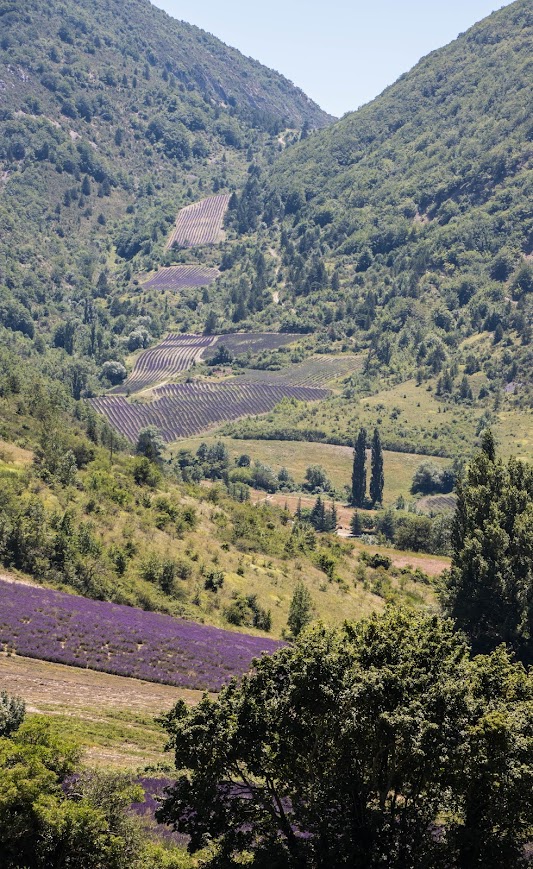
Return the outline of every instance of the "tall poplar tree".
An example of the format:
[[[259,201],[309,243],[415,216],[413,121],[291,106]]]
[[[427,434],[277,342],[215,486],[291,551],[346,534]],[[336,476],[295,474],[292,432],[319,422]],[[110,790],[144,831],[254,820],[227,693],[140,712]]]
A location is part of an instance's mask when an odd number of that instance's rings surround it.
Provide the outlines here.
[[[371,468],[370,491],[370,497],[373,505],[382,503],[384,484],[384,476],[383,455],[379,431],[376,427],[373,434],[371,454]]]
[[[352,505],[360,507],[364,505],[366,494],[366,430],[363,426],[359,432],[355,445],[352,478]]]

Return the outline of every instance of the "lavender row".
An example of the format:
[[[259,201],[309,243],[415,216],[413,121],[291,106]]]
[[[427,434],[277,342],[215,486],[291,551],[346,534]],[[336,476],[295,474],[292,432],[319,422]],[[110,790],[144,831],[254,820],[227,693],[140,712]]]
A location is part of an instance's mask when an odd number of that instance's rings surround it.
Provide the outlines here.
[[[14,651],[20,655],[193,689],[217,691],[233,676],[240,676],[250,668],[252,660],[264,652],[272,653],[281,645],[275,641],[227,631],[121,605],[90,600],[49,589],[0,581],[0,648],[4,651]]]
[[[171,290],[178,290],[189,287],[199,287],[208,286],[214,282],[217,278],[219,273],[217,269],[201,266],[181,265],[170,267],[162,268],[152,277],[144,283],[144,289]]]
[[[185,207],[178,214],[174,228],[167,244],[167,248],[176,245],[183,247],[191,247],[217,243],[220,239],[222,231],[224,218],[230,198],[229,194],[221,194],[204,199]]]
[[[257,353],[275,350],[297,340],[300,336],[288,333],[232,333],[218,336],[214,348],[223,345],[235,356],[243,355],[248,352]],[[216,350],[210,347],[204,354],[204,358],[208,358],[214,354]]]
[[[323,399],[329,394],[329,390],[303,386],[293,386],[282,383],[244,382],[240,378],[231,381],[215,384],[200,382],[177,384],[167,384],[154,390],[155,400],[148,403],[131,403],[121,396],[108,395],[90,400],[96,410],[104,415],[117,430],[132,442],[136,440],[141,429],[155,424],[166,443],[182,437],[192,436],[223,422],[237,419],[241,417],[269,412],[284,398],[294,398],[300,401],[310,401]]]
[[[187,370],[200,359],[206,348],[213,344],[215,339],[211,336],[193,335],[174,335],[170,334],[164,340],[154,347],[147,350],[139,356],[131,374],[122,386],[120,392],[137,391]],[[114,390],[115,394],[120,390]]]

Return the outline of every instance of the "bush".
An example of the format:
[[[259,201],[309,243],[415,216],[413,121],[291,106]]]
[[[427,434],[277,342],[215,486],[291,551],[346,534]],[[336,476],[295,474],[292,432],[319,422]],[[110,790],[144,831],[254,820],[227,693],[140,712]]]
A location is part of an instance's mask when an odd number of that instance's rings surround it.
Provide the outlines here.
[[[452,491],[455,483],[455,474],[450,468],[443,468],[431,462],[427,461],[422,463],[417,469],[414,474],[411,488],[412,493],[432,494],[439,493],[448,493]]]

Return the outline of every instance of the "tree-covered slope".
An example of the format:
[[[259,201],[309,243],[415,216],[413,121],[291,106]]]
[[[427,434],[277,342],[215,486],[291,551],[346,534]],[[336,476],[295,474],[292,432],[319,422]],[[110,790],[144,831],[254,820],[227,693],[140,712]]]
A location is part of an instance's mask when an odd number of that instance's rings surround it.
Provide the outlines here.
[[[200,30],[174,20],[144,0],[61,2],[38,0],[30,4],[0,3],[0,327],[24,335],[28,352],[44,352],[51,346],[88,360],[89,373],[97,372],[105,360],[121,360],[120,341],[139,326],[155,337],[160,333],[163,300],[155,295],[144,301],[130,299],[134,274],[150,269],[164,255],[165,241],[179,208],[218,191],[228,192],[242,183],[251,160],[258,156],[268,161],[278,154],[280,130],[321,126],[332,120],[290,82]],[[57,358],[50,367],[58,372],[62,365]]]
[[[529,338],[527,298],[533,287],[533,222],[532,197],[533,132],[531,100],[533,13],[528,0],[519,0],[482,21],[445,48],[430,54],[373,102],[284,151],[268,175],[262,189],[263,218],[273,238],[280,227],[282,262],[277,278],[287,328],[321,329],[333,339],[350,337],[373,348],[375,358],[386,364],[409,354],[436,373],[460,341],[475,332],[489,331],[501,348],[509,340],[508,357],[498,368],[508,382],[523,380]],[[243,201],[233,213],[233,223],[241,233],[247,224]]]

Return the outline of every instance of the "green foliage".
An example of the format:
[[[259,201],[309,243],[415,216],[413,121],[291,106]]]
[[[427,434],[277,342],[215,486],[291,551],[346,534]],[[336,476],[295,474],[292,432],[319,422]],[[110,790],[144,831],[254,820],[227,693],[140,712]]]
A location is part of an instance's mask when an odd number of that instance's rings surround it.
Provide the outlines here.
[[[313,614],[313,605],[310,593],[304,583],[300,581],[296,584],[291,601],[287,623],[293,637],[298,637],[304,628],[311,622]]]
[[[371,447],[371,475],[369,491],[372,505],[381,504],[383,497],[384,482],[383,459],[383,455],[379,430],[376,428],[374,430]]]
[[[439,493],[447,493],[452,491],[455,483],[455,475],[452,470],[443,468],[429,461],[425,461],[417,469],[413,477],[411,488],[412,493],[432,494]]]
[[[350,524],[350,529],[352,537],[359,537],[363,532],[363,527],[359,513],[356,509],[352,516]]]
[[[140,838],[133,823],[124,812],[138,792],[124,776],[97,773],[85,774],[69,783],[69,778],[76,769],[80,757],[72,746],[55,738],[43,718],[22,725],[10,739],[0,737],[0,844],[4,866],[8,869],[29,866],[39,869],[58,869],[66,865],[64,856],[68,854],[68,865],[80,869],[124,869],[128,866],[136,867],[140,849]]]
[[[320,334],[320,344],[367,349],[365,373],[371,376],[392,369],[398,378],[417,372],[421,380],[442,374],[441,395],[451,396],[454,402],[476,402],[476,388],[464,372],[454,374],[450,384],[450,366],[459,359],[457,344],[475,333],[491,332],[497,351],[480,359],[480,370],[503,386],[518,377],[528,398],[531,360],[525,348],[530,339],[531,274],[531,214],[526,205],[531,196],[526,54],[531,36],[531,14],[527,0],[518,0],[471,28],[450,45],[429,55],[370,104],[285,150],[262,179],[263,218],[270,244],[279,245],[276,281],[284,299],[285,311],[269,314],[283,328]],[[253,226],[246,225],[245,245],[260,237]]]
[[[389,866],[405,869],[479,865],[509,869],[523,865],[523,847],[531,834],[533,747],[530,723],[533,699],[532,679],[500,648],[491,657],[469,660],[468,649],[449,621],[389,609],[384,615],[334,630],[319,626],[302,634],[295,644],[257,662],[253,672],[222,690],[216,701],[205,698],[192,710],[181,701],[165,719],[179,776],[160,810],[160,818],[190,835],[192,852],[213,840],[219,852],[212,865],[235,865],[244,851],[251,851],[257,864],[285,867],[344,865],[369,869],[381,866],[384,853]]]
[[[25,716],[25,703],[21,698],[9,696],[4,690],[0,694],[0,738],[11,736],[21,725]]]
[[[520,658],[530,663],[533,659],[531,628],[533,621],[532,587],[533,581],[531,552],[533,545],[533,467],[512,457],[506,465],[496,456],[493,436],[489,431],[484,434],[481,451],[469,466],[465,479],[456,486],[458,498],[453,530],[453,559],[445,593],[445,602],[448,611],[469,637],[475,650],[489,651],[502,642],[506,642]]]
[[[234,593],[232,602],[226,607],[224,612],[226,620],[231,624],[238,626],[245,626],[257,628],[266,632],[270,632],[272,621],[271,612],[260,606],[257,600],[257,595],[253,594],[249,595],[243,595],[238,593]]]
[[[305,474],[305,481],[303,485],[304,490],[314,493],[328,493],[333,491],[333,486],[327,475],[326,471],[320,466],[314,466],[307,467]]]
[[[361,427],[355,443],[351,490],[351,503],[355,506],[359,507],[364,506],[366,495],[366,430]]]
[[[137,454],[143,456],[152,462],[160,462],[164,445],[159,430],[153,426],[148,426],[139,432],[136,448]]]

